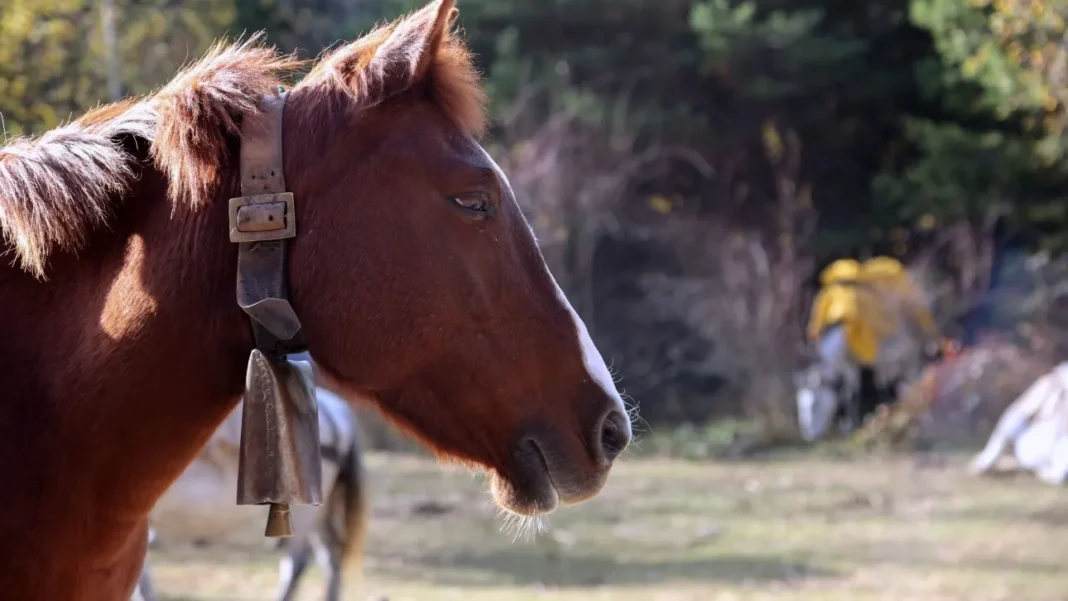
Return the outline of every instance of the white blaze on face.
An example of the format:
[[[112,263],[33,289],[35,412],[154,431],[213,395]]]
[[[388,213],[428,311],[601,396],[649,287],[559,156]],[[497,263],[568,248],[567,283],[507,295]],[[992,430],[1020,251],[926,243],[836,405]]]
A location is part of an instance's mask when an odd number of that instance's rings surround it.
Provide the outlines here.
[[[612,398],[618,408],[626,416],[627,410],[602,356],[592,340],[583,321],[573,308],[562,290],[553,277],[553,283],[556,289],[558,299],[570,314],[574,323],[578,336],[585,366],[592,379]],[[632,435],[630,421],[628,418],[627,423],[627,436]],[[548,276],[552,278],[551,271]]]
[[[542,265],[554,286],[558,300],[568,312],[573,321],[583,357],[584,364],[591,379],[601,387],[604,391],[614,402],[618,410],[628,417],[625,421],[627,425],[626,433],[629,438],[633,434],[628,412],[621,396],[617,389],[606,364],[601,354],[593,342],[583,321],[572,306],[550,271],[543,261]],[[510,195],[514,198],[514,193],[507,177],[490,155],[479,145],[475,143],[498,176]],[[533,237],[533,231],[528,222],[526,224]]]

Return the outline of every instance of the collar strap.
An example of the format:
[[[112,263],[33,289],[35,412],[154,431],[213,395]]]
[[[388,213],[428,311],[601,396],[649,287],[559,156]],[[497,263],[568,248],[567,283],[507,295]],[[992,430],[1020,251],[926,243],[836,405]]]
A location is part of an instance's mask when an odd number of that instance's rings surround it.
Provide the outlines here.
[[[296,237],[296,220],[294,195],[286,190],[283,169],[282,121],[288,92],[279,90],[278,94],[267,94],[262,99],[259,112],[245,117],[241,130],[240,166],[241,196],[229,200],[229,234],[231,242],[238,243],[237,303],[251,319],[256,348],[269,355],[279,356],[305,351],[300,322],[288,299],[287,254],[286,240]]]

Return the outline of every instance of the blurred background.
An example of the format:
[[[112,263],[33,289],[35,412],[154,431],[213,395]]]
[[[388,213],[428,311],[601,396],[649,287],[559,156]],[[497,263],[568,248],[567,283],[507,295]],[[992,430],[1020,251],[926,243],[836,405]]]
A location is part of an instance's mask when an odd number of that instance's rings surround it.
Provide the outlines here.
[[[477,56],[492,103],[493,126],[484,144],[508,175],[552,270],[641,414],[637,440],[599,499],[548,518],[537,537],[502,525],[480,479],[436,463],[370,412],[360,412],[373,506],[362,587],[346,584],[344,598],[515,600],[866,599],[1067,599],[1068,507],[1059,489],[1024,473],[983,479],[968,474],[968,458],[984,444],[1005,407],[1064,358],[1068,345],[1068,89],[1067,2],[1063,0],[461,0],[459,25]],[[0,113],[6,138],[41,133],[100,103],[154,90],[218,38],[266,30],[269,42],[308,58],[423,4],[415,0],[0,0]],[[884,256],[901,260],[924,295],[947,347],[858,430],[803,444],[798,435],[796,374],[817,361],[806,330],[821,270],[836,259]],[[184,541],[182,524],[158,523],[160,536],[149,557],[162,599],[262,600],[275,594],[279,556],[262,544],[258,512],[243,541]],[[312,568],[300,598],[322,599],[324,578]]]

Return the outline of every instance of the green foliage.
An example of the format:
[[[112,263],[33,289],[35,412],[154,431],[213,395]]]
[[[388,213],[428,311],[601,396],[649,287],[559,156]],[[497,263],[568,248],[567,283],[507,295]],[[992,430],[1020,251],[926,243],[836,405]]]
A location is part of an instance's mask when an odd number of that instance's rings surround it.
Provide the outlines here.
[[[363,25],[368,3],[356,0],[242,0],[237,2],[234,29],[239,32],[265,30],[271,42],[286,51],[297,51],[303,58],[311,58],[319,54],[323,48],[333,45]],[[379,6],[393,4],[390,2],[375,2]],[[404,3],[414,8],[415,3]]]
[[[727,0],[710,0],[694,5],[690,18],[691,25],[699,36],[700,46],[704,52],[704,68],[706,73],[742,73],[748,80],[747,91],[758,99],[781,100],[810,94],[818,83],[812,80],[813,75],[831,70],[859,57],[869,47],[865,41],[854,37],[824,33],[819,29],[827,22],[825,10],[818,7],[801,7],[794,10],[775,9],[762,16],[758,13],[758,3],[752,0],[733,4]]]
[[[978,83],[983,91],[983,105],[1001,118],[1006,118],[1017,112],[1056,113],[1063,94],[1059,80],[1063,79],[1068,51],[1064,46],[1067,3],[1062,0],[918,0],[913,3],[915,21],[932,32],[945,65],[959,68],[959,77]],[[1064,128],[1063,122],[1059,119],[1044,124],[1057,131]]]
[[[98,104],[109,100],[106,85],[106,59],[102,32],[100,2],[87,0],[8,0],[0,5],[0,108],[9,136],[49,129]],[[216,36],[224,32],[234,18],[233,2],[216,0],[187,0],[175,3],[164,0],[115,0],[116,51],[123,93],[144,93],[167,81],[179,66],[201,54]]]
[[[180,66],[196,59],[221,35],[235,37],[245,32],[230,30],[236,16],[235,0],[185,0],[178,2],[163,0],[114,0],[116,7],[116,29],[118,33],[118,61],[122,68],[122,92],[129,94],[143,94],[169,81]],[[89,60],[97,64],[103,64],[103,53],[99,43],[99,27],[93,29],[94,51]],[[96,97],[103,101],[108,100],[102,93]]]
[[[942,223],[973,219],[994,210],[1007,209],[1012,222],[1021,229],[1034,225],[1055,231],[1066,225],[1062,188],[1068,184],[1068,147],[1064,133],[1064,110],[1059,90],[1065,60],[1063,16],[1068,5],[1062,1],[980,0],[912,0],[910,13],[914,23],[930,32],[937,53],[918,64],[917,75],[925,93],[943,109],[934,119],[903,115],[907,136],[917,152],[915,158],[897,172],[877,174],[873,179],[875,194],[908,219],[931,213]],[[1066,242],[1064,235],[1046,235],[1044,242],[1055,247]]]
[[[897,177],[887,175],[877,176],[874,181],[876,191],[900,203],[902,217],[912,220],[927,214],[933,214],[941,224],[980,215],[990,206],[1016,196],[1023,183],[1023,176],[1034,161],[1029,146],[1018,138],[1000,131],[971,131],[955,123],[942,123],[921,119],[907,119],[906,134],[918,146],[922,157]]]
[[[702,73],[714,94],[731,99],[728,110],[738,115],[751,115],[746,137],[757,138],[759,124],[770,118],[798,132],[803,149],[805,167],[798,177],[813,190],[813,205],[819,210],[821,227],[812,244],[822,257],[856,252],[873,242],[868,232],[876,225],[892,225],[897,218],[894,208],[869,203],[871,176],[896,154],[902,138],[901,108],[917,104],[919,93],[913,70],[914,61],[930,54],[929,43],[907,23],[905,0],[846,3],[816,0],[785,1],[767,0],[706,0],[694,4],[688,16],[702,51]],[[770,199],[776,192],[758,180],[748,184]],[[722,102],[707,108],[724,111]]]
[[[72,112],[94,99],[98,79],[91,63],[85,59],[89,49],[89,39],[83,34],[90,26],[94,12],[85,0],[9,0],[0,6],[0,112],[9,135],[17,135],[38,128],[44,129],[53,127]]]

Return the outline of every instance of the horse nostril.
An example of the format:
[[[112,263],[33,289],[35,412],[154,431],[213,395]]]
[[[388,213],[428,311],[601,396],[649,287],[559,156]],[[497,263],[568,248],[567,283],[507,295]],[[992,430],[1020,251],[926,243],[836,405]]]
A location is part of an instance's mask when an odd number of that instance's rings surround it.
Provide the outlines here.
[[[603,418],[599,440],[602,454],[606,462],[611,462],[623,452],[630,442],[630,438],[627,417],[620,412],[614,410]]]

